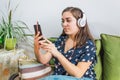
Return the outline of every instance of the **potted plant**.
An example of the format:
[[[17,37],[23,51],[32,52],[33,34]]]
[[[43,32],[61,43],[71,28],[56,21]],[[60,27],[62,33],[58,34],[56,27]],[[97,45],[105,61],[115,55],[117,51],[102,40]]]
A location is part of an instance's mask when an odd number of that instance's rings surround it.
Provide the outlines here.
[[[2,16],[2,20],[0,22],[0,38],[3,38],[4,42],[3,40],[4,44],[4,48],[8,50],[10,50],[15,49],[16,45],[16,43],[20,42],[18,41],[22,41],[26,40],[27,36],[26,37],[27,33],[26,35],[25,30],[26,29],[30,31],[27,25],[22,21],[12,21],[13,17],[13,9],[10,9],[10,2],[9,0],[9,4],[8,7],[9,5],[8,9],[9,7],[7,17],[6,19],[6,16]]]

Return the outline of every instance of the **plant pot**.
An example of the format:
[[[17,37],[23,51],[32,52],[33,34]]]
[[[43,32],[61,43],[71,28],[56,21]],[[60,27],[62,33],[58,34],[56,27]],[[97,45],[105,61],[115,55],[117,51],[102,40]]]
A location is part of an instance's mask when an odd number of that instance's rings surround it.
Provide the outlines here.
[[[15,49],[16,45],[16,38],[8,38],[6,39],[5,40],[5,45],[4,46],[6,50],[11,50]]]

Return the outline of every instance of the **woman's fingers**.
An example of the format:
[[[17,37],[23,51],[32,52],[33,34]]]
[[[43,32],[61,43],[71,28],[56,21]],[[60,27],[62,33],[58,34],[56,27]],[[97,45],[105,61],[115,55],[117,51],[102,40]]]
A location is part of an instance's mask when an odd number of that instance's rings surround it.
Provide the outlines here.
[[[53,43],[46,38],[44,38],[46,41],[46,43],[51,44]]]
[[[41,45],[41,48],[44,50],[48,50],[50,48],[46,45]]]
[[[52,42],[47,39],[47,42],[50,44],[52,44]]]
[[[48,48],[50,49],[51,48],[51,44],[47,43],[46,40],[41,40],[43,41],[39,41],[41,45],[42,49],[43,48],[49,49]]]
[[[34,38],[37,39],[35,38],[39,37],[40,32],[38,32],[37,35],[36,34]]]
[[[50,51],[51,51],[51,50],[53,47],[53,43],[48,40],[49,39],[42,37],[44,36],[39,36],[41,37],[36,37],[37,41],[41,49],[42,47],[43,50]],[[43,38],[42,40],[38,40],[39,39],[40,39]],[[36,36],[37,36],[37,35],[36,34]]]
[[[43,36],[40,36],[40,32],[38,32],[36,36],[35,34],[34,40],[35,39],[39,40],[43,38]]]
[[[47,41],[43,40],[42,40],[38,42],[41,43],[39,44],[46,46],[50,45],[49,44],[45,42]]]

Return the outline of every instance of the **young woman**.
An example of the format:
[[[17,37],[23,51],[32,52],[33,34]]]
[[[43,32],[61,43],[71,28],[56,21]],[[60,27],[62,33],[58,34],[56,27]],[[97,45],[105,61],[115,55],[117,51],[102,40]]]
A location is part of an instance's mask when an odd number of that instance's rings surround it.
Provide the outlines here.
[[[52,75],[39,80],[95,80],[96,75],[95,74],[94,70],[94,66],[96,62],[96,48],[94,42],[94,40],[89,30],[85,13],[80,10],[79,8],[75,7],[68,7],[64,9],[62,13],[62,24],[63,32],[54,44],[48,40],[47,39],[38,41],[42,38],[44,37],[42,36],[39,37],[39,33],[35,36],[34,41],[34,48],[35,54],[38,60],[39,61],[44,64],[47,64],[50,60],[53,56],[54,57],[55,63],[55,69],[53,75]],[[46,51],[46,52],[47,53],[43,54],[38,50],[41,49],[42,49]],[[46,42],[47,40],[47,44]]]

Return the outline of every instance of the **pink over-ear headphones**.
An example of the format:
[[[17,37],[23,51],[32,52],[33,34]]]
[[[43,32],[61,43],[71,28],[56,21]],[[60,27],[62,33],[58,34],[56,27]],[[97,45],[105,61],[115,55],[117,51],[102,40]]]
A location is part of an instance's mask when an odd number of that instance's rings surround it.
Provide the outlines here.
[[[86,17],[86,16],[83,12],[83,17],[78,19],[78,24],[80,27],[84,27],[86,23],[87,18]]]

